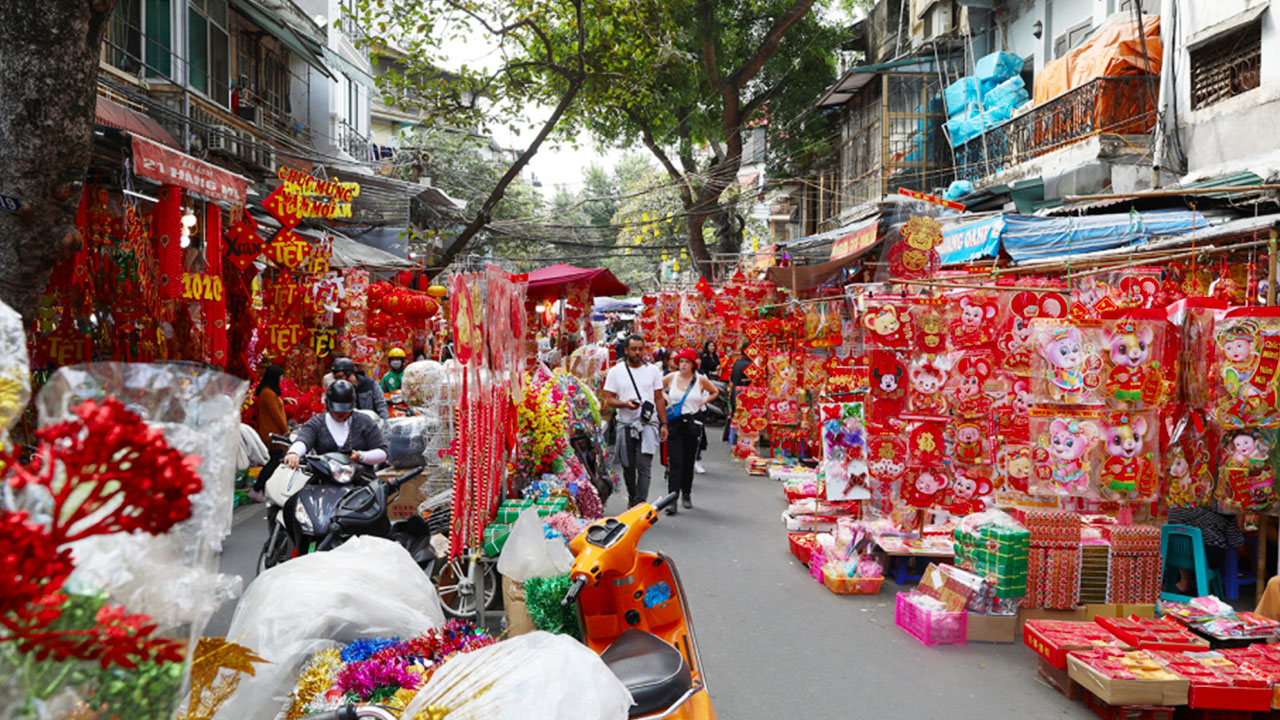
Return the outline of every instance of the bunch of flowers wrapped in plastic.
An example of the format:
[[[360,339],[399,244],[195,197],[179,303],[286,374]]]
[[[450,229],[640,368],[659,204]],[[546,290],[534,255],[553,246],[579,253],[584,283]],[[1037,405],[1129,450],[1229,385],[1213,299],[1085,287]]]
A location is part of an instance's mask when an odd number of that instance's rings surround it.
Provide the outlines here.
[[[579,380],[568,373],[539,366],[526,380],[525,398],[517,407],[517,425],[519,441],[515,472],[522,479],[528,498],[530,486],[539,486],[536,495],[556,496],[558,487],[573,497],[583,517],[599,517],[604,510],[595,483],[596,476],[609,477],[608,454],[600,427],[599,406],[594,396]],[[609,478],[615,485],[617,478]]]
[[[298,678],[285,714],[286,720],[296,720],[306,715],[333,709],[349,703],[377,703],[402,710],[439,666],[452,657],[492,645],[496,640],[466,621],[452,620],[443,626],[406,640],[395,638],[379,638],[359,639],[340,649],[329,649],[314,656]]]

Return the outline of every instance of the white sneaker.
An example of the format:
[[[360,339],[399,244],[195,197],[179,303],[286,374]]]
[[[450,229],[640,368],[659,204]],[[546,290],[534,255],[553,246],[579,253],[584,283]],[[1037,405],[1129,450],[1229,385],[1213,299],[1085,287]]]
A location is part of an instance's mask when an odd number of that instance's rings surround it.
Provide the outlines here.
[[[696,473],[701,474],[705,474],[705,470],[703,466],[700,462],[695,461],[694,469]]]

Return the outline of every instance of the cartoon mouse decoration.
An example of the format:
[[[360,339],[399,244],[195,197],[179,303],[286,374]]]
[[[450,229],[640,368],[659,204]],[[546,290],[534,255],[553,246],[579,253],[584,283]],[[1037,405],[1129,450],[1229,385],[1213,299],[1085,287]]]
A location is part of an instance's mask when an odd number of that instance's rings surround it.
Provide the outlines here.
[[[1036,323],[1035,338],[1037,353],[1044,363],[1039,375],[1046,382],[1047,395],[1055,402],[1082,403],[1087,401],[1089,392],[1101,385],[1099,374],[1102,362],[1086,339],[1078,326],[1072,324]]]
[[[1153,460],[1154,454],[1151,450],[1144,451],[1145,439],[1150,425],[1143,416],[1120,414],[1110,418],[1104,427],[1105,447],[1109,457],[1103,464],[1100,476],[1102,488],[1114,496],[1131,495],[1135,498],[1146,498],[1155,494],[1158,479]]]
[[[949,490],[939,504],[942,508],[955,515],[965,515],[985,511],[987,507],[986,499],[994,490],[991,479],[985,476],[986,466],[974,466],[970,467],[957,467]]]
[[[955,405],[957,410],[966,414],[978,413],[988,408],[991,404],[984,391],[984,387],[994,371],[994,364],[988,355],[966,355],[956,364],[953,376],[955,380]]]
[[[867,330],[865,343],[868,347],[901,348],[908,347],[909,336],[906,329],[910,327],[910,310],[901,310],[890,303],[877,306],[869,307],[862,317],[862,325]]]
[[[1089,488],[1089,464],[1087,456],[1099,436],[1094,423],[1074,418],[1053,418],[1046,433],[1042,434],[1033,453],[1036,477],[1042,486],[1055,494],[1070,495],[1083,495]]]
[[[997,314],[997,308],[994,302],[986,298],[967,294],[958,302],[958,315],[953,322],[951,334],[954,347],[960,348],[979,347],[990,343],[994,340],[995,334],[992,328]]]
[[[957,416],[953,419],[954,437],[955,441],[954,456],[957,462],[968,464],[977,464],[989,462],[989,455],[987,441],[989,430],[988,424],[983,416]]]
[[[1142,409],[1159,403],[1161,391],[1160,364],[1152,359],[1155,335],[1151,326],[1137,323],[1132,320],[1123,320],[1104,330],[1104,340],[1109,350],[1109,356],[1112,367],[1103,386],[1108,400],[1114,406],[1124,409]]]
[[[934,507],[943,496],[944,492],[950,487],[951,481],[942,468],[921,468],[912,472],[904,483],[901,494],[902,500],[912,507],[923,509]]]
[[[871,382],[870,405],[870,423],[874,426],[883,427],[898,419],[904,410],[907,390],[906,368],[893,351],[872,351],[869,358]]]
[[[911,392],[909,396],[909,408],[912,413],[930,415],[944,415],[948,413],[946,399],[943,390],[947,381],[947,367],[942,361],[929,358],[913,360],[909,373]]]

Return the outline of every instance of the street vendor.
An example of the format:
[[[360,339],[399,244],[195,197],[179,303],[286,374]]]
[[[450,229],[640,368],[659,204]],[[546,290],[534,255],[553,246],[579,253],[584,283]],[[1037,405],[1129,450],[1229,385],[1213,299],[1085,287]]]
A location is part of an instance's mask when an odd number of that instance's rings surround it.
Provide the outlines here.
[[[402,377],[406,362],[406,352],[397,346],[388,353],[389,370],[383,377],[381,381],[381,388],[384,393],[392,393],[401,389]]]
[[[296,469],[302,456],[309,452],[320,454],[335,452],[347,453],[353,461],[370,465],[376,465],[386,461],[388,445],[376,422],[365,415],[355,412],[357,391],[353,383],[339,378],[326,391],[326,412],[314,415],[299,429],[297,438],[284,457],[283,463],[291,469]]]

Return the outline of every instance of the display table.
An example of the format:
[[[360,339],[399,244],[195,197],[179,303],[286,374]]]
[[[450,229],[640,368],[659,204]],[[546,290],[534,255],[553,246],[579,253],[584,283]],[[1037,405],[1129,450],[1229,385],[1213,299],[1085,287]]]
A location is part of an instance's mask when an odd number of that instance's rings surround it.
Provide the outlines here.
[[[953,543],[950,537],[942,536],[927,536],[922,539],[888,535],[877,535],[873,538],[881,553],[885,556],[895,582],[900,586],[912,581],[919,581],[924,570],[920,569],[913,574],[909,570],[910,563],[914,558],[932,562],[948,562],[954,559]]]

